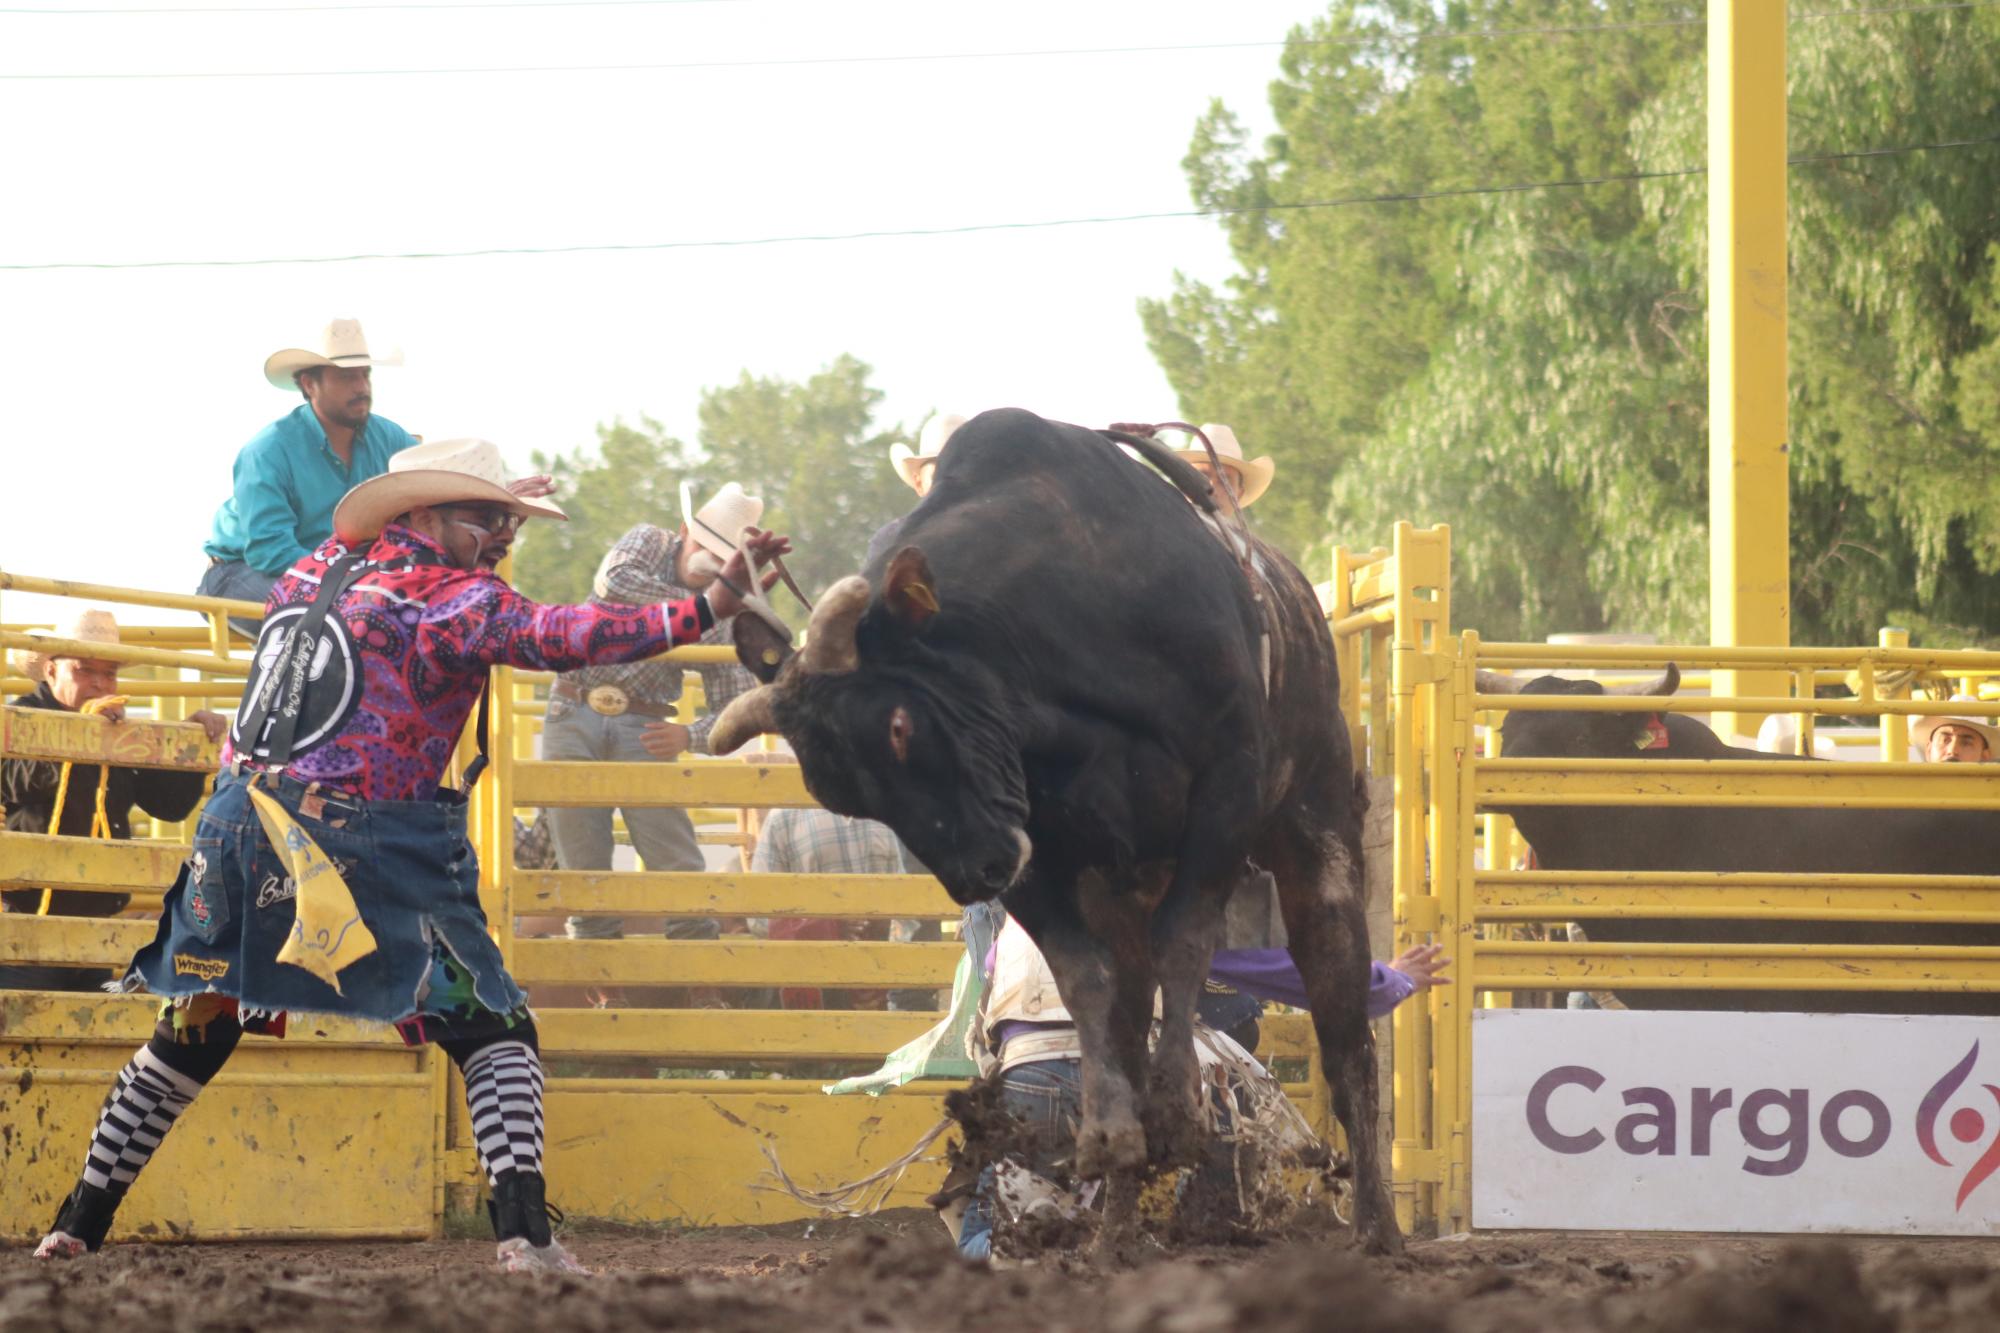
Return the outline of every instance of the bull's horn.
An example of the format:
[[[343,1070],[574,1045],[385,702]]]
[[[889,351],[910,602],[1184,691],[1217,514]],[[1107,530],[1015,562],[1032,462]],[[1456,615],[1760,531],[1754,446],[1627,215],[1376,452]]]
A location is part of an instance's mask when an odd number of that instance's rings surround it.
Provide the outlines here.
[[[842,579],[824,593],[816,606],[807,629],[807,641],[802,654],[801,669],[808,674],[842,674],[858,668],[857,625],[873,593],[865,577],[854,575]]]
[[[777,730],[775,711],[777,686],[760,685],[735,699],[724,708],[711,730],[708,741],[710,754],[720,755],[732,753],[753,737]]]
[[[1680,680],[1680,673],[1677,664],[1669,662],[1660,676],[1650,681],[1644,681],[1606,688],[1607,695],[1635,696],[1670,696],[1676,693]]]
[[[1489,695],[1521,693],[1527,682],[1520,678],[1480,669],[1476,673],[1476,692]]]

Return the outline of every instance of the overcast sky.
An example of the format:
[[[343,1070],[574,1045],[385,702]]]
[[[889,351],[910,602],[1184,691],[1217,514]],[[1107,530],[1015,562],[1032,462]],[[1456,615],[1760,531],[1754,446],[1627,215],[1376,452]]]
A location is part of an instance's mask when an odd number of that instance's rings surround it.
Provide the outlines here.
[[[1323,8],[1311,0],[1237,0],[1233,5],[1026,0],[1000,5],[854,0],[692,0],[553,5],[269,5],[218,13],[241,0],[184,0],[179,13],[84,13],[87,8],[168,9],[164,0],[79,0],[63,14],[0,13],[0,178],[8,183],[0,265],[102,263],[747,239],[1084,218],[1190,208],[1181,159],[1209,100],[1220,97],[1263,135],[1283,38]],[[692,438],[699,391],[743,373],[801,378],[845,352],[872,364],[889,423],[1012,403],[1088,424],[1176,415],[1176,403],[1145,347],[1135,302],[1170,292],[1175,270],[1218,281],[1230,266],[1213,220],[1177,219],[933,236],[588,254],[126,270],[0,268],[0,407],[9,471],[0,560],[7,570],[190,591],[206,561],[199,551],[240,444],[295,403],[260,378],[267,353],[311,340],[331,315],[359,316],[376,346],[400,345],[407,366],[377,373],[376,411],[427,438],[485,435],[524,470],[531,452],[590,443],[596,423],[647,414]],[[306,77],[300,71],[622,64],[711,68]],[[48,79],[20,75],[291,71],[292,77]],[[1046,55],[1088,48],[1166,46],[1198,50]],[[17,622],[35,608],[9,596],[0,617]]]

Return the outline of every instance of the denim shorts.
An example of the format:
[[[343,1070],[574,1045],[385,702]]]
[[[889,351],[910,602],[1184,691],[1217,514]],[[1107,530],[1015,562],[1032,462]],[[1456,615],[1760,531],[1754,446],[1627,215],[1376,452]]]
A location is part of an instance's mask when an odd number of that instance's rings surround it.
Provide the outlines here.
[[[294,925],[294,885],[266,836],[249,798],[248,777],[224,773],[198,824],[191,856],[166,896],[156,939],[137,954],[123,984],[171,998],[208,992],[232,997],[249,1010],[331,1014],[394,1023],[425,1014],[470,1019],[479,1010],[506,1015],[525,1009],[526,997],[507,973],[478,901],[478,861],[466,834],[465,798],[442,790],[435,801],[363,801],[322,787],[307,801],[309,788],[295,779],[255,775],[337,865],[378,948],[340,971],[338,991],[301,967],[275,961]],[[434,974],[440,959],[457,966]]]

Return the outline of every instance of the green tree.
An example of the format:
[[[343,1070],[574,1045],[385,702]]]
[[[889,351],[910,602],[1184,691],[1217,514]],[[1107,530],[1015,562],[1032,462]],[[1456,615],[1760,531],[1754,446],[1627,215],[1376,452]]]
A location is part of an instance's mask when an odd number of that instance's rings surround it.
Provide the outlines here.
[[[1468,306],[1463,237],[1486,213],[1478,198],[1323,207],[1338,200],[1630,171],[1626,123],[1701,43],[1701,27],[1651,27],[1652,21],[1701,18],[1700,4],[1626,0],[1469,0],[1440,8],[1429,0],[1342,0],[1289,43],[1270,96],[1279,131],[1253,154],[1237,119],[1218,104],[1200,124],[1185,164],[1196,204],[1220,210],[1240,272],[1220,290],[1179,277],[1172,297],[1140,307],[1151,345],[1191,418],[1229,421],[1249,447],[1270,452],[1278,464],[1277,480],[1254,514],[1261,528],[1299,556],[1319,557],[1327,544],[1326,498],[1330,484],[1383,429],[1382,412],[1400,388],[1422,376]],[[1615,235],[1629,228],[1638,205],[1629,190],[1580,192],[1567,203],[1583,234]],[[1589,26],[1594,31],[1493,38],[1459,35],[1489,28]],[[1643,19],[1648,27],[1605,28]],[[1352,533],[1364,545],[1380,534]]]
[[[891,446],[914,438],[899,426],[882,429],[872,423],[883,393],[869,385],[870,366],[845,354],[802,383],[744,374],[733,384],[703,391],[699,415],[702,458],[693,471],[703,496],[732,478],[766,501],[763,525],[790,534],[796,553],[785,561],[802,589],[812,598],[838,578],[861,571],[868,540],[881,525],[910,509],[916,499],[887,462]],[[783,615],[793,603],[780,585],[773,602]]]
[[[1197,318],[1185,317],[1186,290],[1157,316],[1162,364],[1203,413],[1253,412],[1316,365],[1356,368],[1375,401],[1350,430],[1314,407],[1305,438],[1333,439],[1330,524],[1337,539],[1368,545],[1396,518],[1453,523],[1457,619],[1493,637],[1535,637],[1555,630],[1640,629],[1698,641],[1707,638],[1705,182],[1699,174],[1334,213],[1395,213],[1433,242],[1409,291],[1418,311],[1386,311],[1307,358],[1291,342],[1344,294],[1301,269],[1271,297],[1250,283]],[[1801,162],[1791,183],[1792,549],[1795,642],[1866,640],[1885,620],[1908,624],[1936,644],[2000,633],[2000,376],[2000,294],[1995,275],[2000,147]],[[1294,155],[1302,116],[1327,143],[1375,139],[1382,124],[1456,165],[1447,145],[1490,143],[1484,124],[1498,115],[1547,135],[1542,162],[1524,145],[1484,177],[1493,182],[1684,170],[1703,162],[1705,87],[1698,26],[1645,53],[1604,31],[1552,37],[1525,55],[1507,41],[1419,43],[1412,50],[1462,50],[1462,59],[1427,58],[1358,103],[1320,92],[1375,79],[1368,48],[1341,48],[1292,62],[1274,98],[1285,133],[1263,160],[1238,164],[1234,179],[1253,186]],[[1791,151],[1808,156],[1978,136],[2000,91],[2000,14],[1976,11],[1793,18],[1789,41]],[[1480,27],[1607,23],[1641,17],[1622,6],[1492,3],[1452,6],[1449,21]],[[1401,185],[1458,185],[1462,179],[1412,153]],[[1267,358],[1255,364],[1212,330],[1250,328]],[[1426,7],[1370,6],[1413,28],[1434,26]],[[1364,257],[1377,267],[1416,250],[1395,239]],[[1353,13],[1336,8],[1325,35],[1354,31]],[[1599,65],[1578,94],[1576,52]],[[1386,347],[1403,348],[1401,377],[1383,370]],[[1320,197],[1370,192],[1324,179]],[[1365,229],[1348,225],[1348,243],[1377,245]],[[1347,353],[1373,327],[1383,345]],[[1440,107],[1477,115],[1476,134]],[[1191,170],[1198,199],[1211,178]]]
[[[589,597],[595,572],[609,546],[634,525],[647,522],[671,529],[681,522],[678,482],[689,468],[687,449],[657,422],[643,417],[637,427],[618,421],[598,426],[595,449],[578,448],[561,455],[534,454],[535,470],[552,475],[558,487],[555,498],[570,516],[568,523],[536,522],[524,527],[516,561],[518,586],[537,600],[555,603],[578,603]]]
[[[597,446],[554,456],[535,455],[535,466],[557,478],[559,500],[572,517],[568,524],[537,523],[525,529],[517,566],[523,591],[546,601],[583,601],[605,551],[636,522],[675,528],[681,523],[680,482],[692,483],[698,504],[731,479],[766,502],[762,525],[789,533],[796,549],[786,565],[810,597],[838,578],[860,570],[869,538],[879,526],[910,508],[915,499],[887,463],[890,446],[914,438],[899,427],[879,429],[872,423],[883,394],[869,385],[870,367],[845,354],[802,383],[743,374],[737,382],[701,392],[699,444],[691,449],[652,420],[599,426]],[[801,610],[782,586],[772,595],[777,609],[795,622]]]

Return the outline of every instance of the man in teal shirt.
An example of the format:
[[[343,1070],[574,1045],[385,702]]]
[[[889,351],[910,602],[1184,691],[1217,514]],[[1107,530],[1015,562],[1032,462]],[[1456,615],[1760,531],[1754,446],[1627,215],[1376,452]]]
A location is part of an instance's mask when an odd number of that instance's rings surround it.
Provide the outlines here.
[[[398,425],[372,414],[371,367],[394,362],[371,358],[358,321],[336,318],[323,331],[320,350],[284,349],[267,358],[264,375],[275,387],[302,392],[305,402],[252,437],[235,458],[233,494],[219,507],[205,550],[211,562],[196,592],[263,603],[277,578],[331,535],[333,506],[353,486],[387,471],[391,456],[419,441]]]

